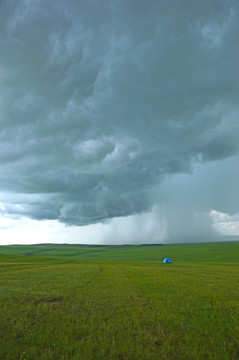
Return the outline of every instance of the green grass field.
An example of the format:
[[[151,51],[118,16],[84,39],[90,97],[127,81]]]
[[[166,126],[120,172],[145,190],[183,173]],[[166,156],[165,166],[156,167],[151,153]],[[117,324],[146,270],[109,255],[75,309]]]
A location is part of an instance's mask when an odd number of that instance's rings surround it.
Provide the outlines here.
[[[0,360],[73,359],[87,360],[110,359],[127,359],[131,360],[164,359],[174,360],[200,359],[225,360],[239,359],[239,242],[220,243],[150,246],[91,246],[85,247],[69,245],[0,246]],[[162,264],[163,257],[171,257],[173,264]]]

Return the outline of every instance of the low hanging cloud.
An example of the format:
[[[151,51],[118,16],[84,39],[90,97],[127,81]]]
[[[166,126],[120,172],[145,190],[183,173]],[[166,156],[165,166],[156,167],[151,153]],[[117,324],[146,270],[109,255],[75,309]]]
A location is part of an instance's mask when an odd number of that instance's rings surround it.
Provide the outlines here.
[[[233,179],[227,179],[227,174],[219,165],[225,163],[231,173],[238,164],[239,142],[238,102],[239,80],[239,49],[237,45],[239,30],[238,16],[239,8],[238,2],[231,0],[170,2],[148,1],[67,1],[11,0],[0,4],[0,192],[1,212],[13,216],[24,216],[38,220],[57,220],[70,225],[87,225],[115,218],[150,212],[155,204],[165,210],[169,229],[182,228],[175,223],[195,223],[193,227],[198,231],[199,224],[206,224],[205,215],[213,209],[231,214],[239,211],[237,196],[230,196],[230,203],[216,185],[209,186],[205,169],[210,173],[210,179],[226,184],[228,190],[238,182],[238,170]],[[186,206],[183,198],[179,199],[181,174],[194,174],[196,164],[200,164],[197,176],[191,182],[191,199]],[[200,173],[203,179],[200,193],[193,190]],[[168,179],[173,179],[170,191],[165,188]],[[178,217],[184,207],[184,220]],[[169,236],[176,237],[175,232],[169,230]]]

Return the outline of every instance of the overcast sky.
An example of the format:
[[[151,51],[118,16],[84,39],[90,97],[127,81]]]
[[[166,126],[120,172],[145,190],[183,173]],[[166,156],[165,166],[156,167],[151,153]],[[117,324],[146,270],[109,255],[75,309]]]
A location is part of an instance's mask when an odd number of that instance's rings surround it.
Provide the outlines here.
[[[239,0],[172,0],[168,1],[148,0],[51,0],[1,0],[0,8],[0,243],[67,242],[114,243],[138,243],[212,240],[218,233],[239,234],[239,22]]]

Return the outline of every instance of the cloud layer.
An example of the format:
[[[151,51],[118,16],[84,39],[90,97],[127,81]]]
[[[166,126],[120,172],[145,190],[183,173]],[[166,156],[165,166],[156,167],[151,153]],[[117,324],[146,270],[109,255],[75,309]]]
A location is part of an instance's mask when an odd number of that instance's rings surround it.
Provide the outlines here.
[[[126,1],[46,1],[30,0],[20,1],[11,0],[0,3],[0,199],[2,212],[12,216],[26,216],[35,220],[56,219],[70,225],[84,225],[101,222],[107,219],[150,211],[155,203],[168,209],[184,207],[184,199],[174,202],[171,195],[177,188],[177,195],[181,191],[178,174],[190,174],[198,163],[207,192],[200,184],[200,195],[191,184],[192,201],[188,201],[188,213],[207,212],[213,209],[231,214],[239,211],[238,192],[236,188],[237,171],[234,179],[227,179],[227,171],[232,171],[238,163],[239,107],[238,103],[239,83],[239,49],[237,45],[239,30],[238,16],[239,8],[238,1],[229,0],[203,1]],[[236,194],[228,201],[216,184],[211,186],[205,185],[205,168],[210,172],[210,178],[227,185],[227,190],[232,185]],[[169,177],[175,185],[167,192],[163,185]],[[219,165],[225,161],[228,167],[224,172]]]

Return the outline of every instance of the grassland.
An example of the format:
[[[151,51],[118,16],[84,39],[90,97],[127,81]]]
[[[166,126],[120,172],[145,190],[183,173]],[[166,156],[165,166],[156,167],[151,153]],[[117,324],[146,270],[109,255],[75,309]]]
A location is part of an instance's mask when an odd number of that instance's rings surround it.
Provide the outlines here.
[[[0,247],[0,360],[60,359],[71,360],[125,359],[134,360],[168,359],[172,360],[203,359],[223,360],[239,359],[239,243],[227,243],[196,244],[182,245],[102,247],[88,247],[60,245],[12,246]],[[163,264],[161,260],[167,256],[171,257],[174,264]],[[33,255],[22,256],[29,253]]]

